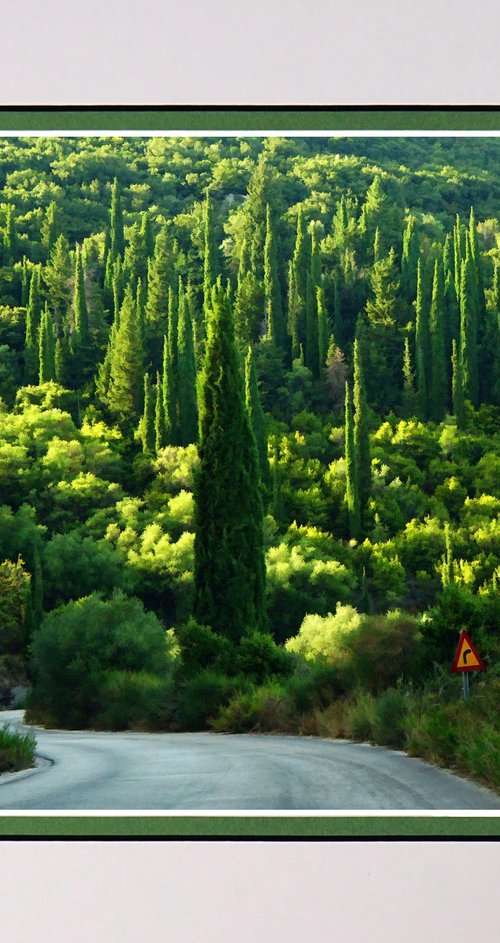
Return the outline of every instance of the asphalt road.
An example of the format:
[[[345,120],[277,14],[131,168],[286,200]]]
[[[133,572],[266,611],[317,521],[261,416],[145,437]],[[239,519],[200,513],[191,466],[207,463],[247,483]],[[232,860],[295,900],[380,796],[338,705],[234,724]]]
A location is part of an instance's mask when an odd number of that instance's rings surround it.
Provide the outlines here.
[[[35,773],[14,778],[0,776],[0,810],[12,810],[362,810],[500,810],[500,796],[456,776],[398,752],[351,742],[281,736],[193,734],[160,734],[51,731],[36,728],[38,754],[53,761]],[[0,712],[0,720],[16,725],[22,724],[22,711]]]

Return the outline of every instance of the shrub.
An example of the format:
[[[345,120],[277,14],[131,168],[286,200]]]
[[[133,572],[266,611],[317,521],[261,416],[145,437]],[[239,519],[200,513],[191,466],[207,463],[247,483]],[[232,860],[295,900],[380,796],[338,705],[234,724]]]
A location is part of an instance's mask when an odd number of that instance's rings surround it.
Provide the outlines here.
[[[217,717],[209,724],[215,731],[231,733],[260,732],[288,732],[296,730],[297,719],[288,699],[285,690],[277,681],[258,687],[254,687],[237,693],[226,706],[222,707]]]
[[[310,660],[322,656],[330,660],[344,652],[346,638],[358,630],[364,617],[359,614],[352,606],[345,606],[338,603],[335,614],[330,613],[326,616],[314,615],[306,615],[296,637],[288,640],[285,646],[288,651],[301,655]]]
[[[172,676],[163,677],[145,672],[109,671],[103,676],[102,697],[104,705],[100,713],[95,718],[94,727],[112,730],[137,729],[165,729],[173,719],[174,695]]]
[[[179,693],[179,701],[176,716],[176,725],[183,730],[198,730],[205,729],[209,726],[209,722],[216,716],[220,708],[227,705],[237,685],[236,681],[214,670],[206,669],[191,677],[185,682]]]
[[[14,771],[28,768],[34,765],[35,761],[36,740],[34,736],[31,732],[24,734],[13,731],[6,724],[0,730],[0,773]]]
[[[235,655],[234,668],[236,674],[240,673],[252,678],[259,683],[271,675],[283,675],[290,674],[293,666],[291,657],[287,651],[277,646],[270,635],[262,632],[254,632],[242,638]]]
[[[35,680],[33,689],[28,699],[29,716],[49,724],[72,728],[89,726],[103,716],[109,691],[109,672],[147,673],[164,679],[169,673],[168,643],[166,635],[156,616],[145,611],[141,602],[118,591],[109,601],[105,601],[95,594],[63,606],[45,616],[40,628],[35,634],[32,645],[32,668]]]
[[[406,741],[406,724],[408,709],[408,700],[402,692],[394,689],[390,689],[380,696],[376,703],[373,733],[375,741],[379,744],[396,748],[402,748]]]
[[[229,662],[234,654],[233,647],[227,638],[213,631],[210,627],[199,624],[194,618],[190,618],[186,623],[174,631],[180,646],[183,673],[190,676],[199,673],[200,670],[217,667],[222,668]]]
[[[395,684],[400,677],[408,680],[419,677],[421,662],[420,650],[421,636],[418,618],[397,610],[383,615],[365,617],[354,632],[344,641],[352,659],[352,667],[357,683],[366,689],[374,692],[383,690]]]
[[[348,733],[353,739],[363,741],[372,741],[375,722],[376,708],[376,702],[374,697],[364,692],[359,692],[353,704],[347,709],[346,718],[346,724]]]

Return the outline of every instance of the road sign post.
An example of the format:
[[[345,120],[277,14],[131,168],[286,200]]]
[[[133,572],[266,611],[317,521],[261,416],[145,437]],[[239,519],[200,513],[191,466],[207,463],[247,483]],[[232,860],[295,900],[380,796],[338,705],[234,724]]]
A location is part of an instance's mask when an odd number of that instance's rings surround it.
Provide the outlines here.
[[[466,630],[461,631],[457,648],[452,666],[450,670],[454,673],[462,673],[463,681],[463,693],[464,701],[468,699],[470,694],[469,681],[469,672],[485,670],[486,666]]]

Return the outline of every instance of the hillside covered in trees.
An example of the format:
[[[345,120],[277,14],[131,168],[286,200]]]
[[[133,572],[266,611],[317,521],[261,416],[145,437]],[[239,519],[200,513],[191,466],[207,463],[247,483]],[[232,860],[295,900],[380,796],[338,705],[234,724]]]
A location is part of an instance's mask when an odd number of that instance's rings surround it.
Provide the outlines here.
[[[458,765],[492,782],[500,782],[499,675],[500,343],[500,139],[491,138],[50,138],[0,139],[0,697],[8,704],[11,685],[30,679],[30,715],[49,724],[233,730],[280,729],[377,738]],[[447,676],[459,631],[468,628],[488,665],[487,678],[476,681],[476,701],[487,745],[474,759],[459,750],[452,715],[459,683]],[[485,769],[481,754],[497,757]]]

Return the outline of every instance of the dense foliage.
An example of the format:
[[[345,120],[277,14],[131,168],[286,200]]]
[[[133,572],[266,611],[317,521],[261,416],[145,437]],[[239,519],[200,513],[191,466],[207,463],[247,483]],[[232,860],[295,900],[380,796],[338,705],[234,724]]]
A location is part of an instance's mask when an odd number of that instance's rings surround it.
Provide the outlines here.
[[[158,138],[33,138],[0,140],[0,614],[0,677],[28,673],[34,681],[30,710],[60,724],[203,726],[222,709],[222,726],[247,728],[255,712],[255,687],[271,676],[276,704],[284,677],[294,709],[306,709],[308,684],[321,708],[361,686],[372,699],[400,681],[417,684],[451,662],[459,629],[470,629],[494,677],[499,665],[500,297],[499,143],[498,139]],[[74,698],[66,688],[82,660],[89,667]],[[175,631],[161,654],[161,627]],[[156,640],[148,658],[142,658],[149,631]]]

